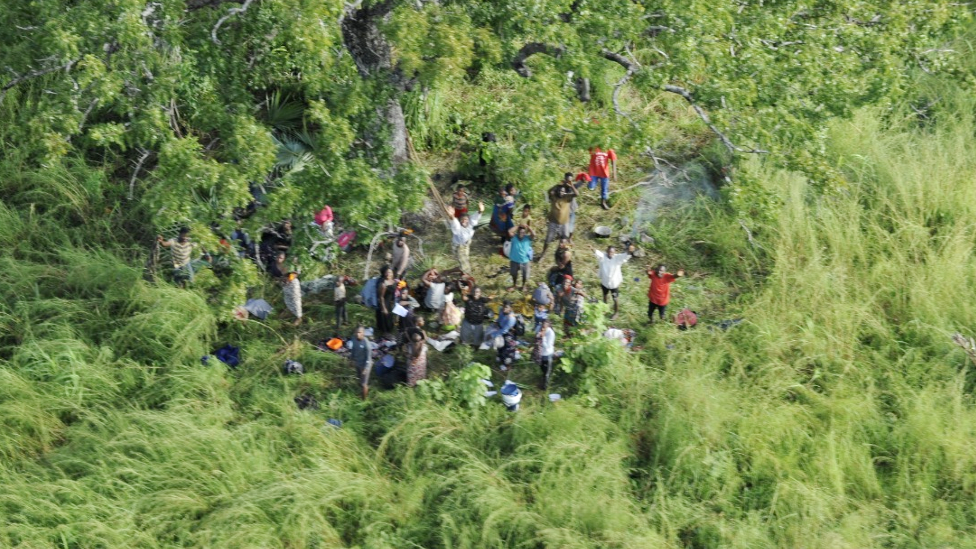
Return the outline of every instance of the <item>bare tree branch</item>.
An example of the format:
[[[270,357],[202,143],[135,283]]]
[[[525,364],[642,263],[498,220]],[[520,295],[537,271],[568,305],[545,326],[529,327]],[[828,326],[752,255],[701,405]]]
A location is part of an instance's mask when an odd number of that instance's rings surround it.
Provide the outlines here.
[[[753,148],[749,150],[736,145],[722,132],[712,123],[706,111],[696,103],[690,91],[680,86],[666,85],[663,90],[682,96],[691,106],[703,121],[722,142],[729,151],[756,154],[764,154],[770,151]]]
[[[225,3],[235,3],[240,4],[244,2],[244,0],[187,0],[186,5],[186,11],[193,11],[205,8],[215,8]]]
[[[141,149],[142,153],[141,157],[138,160],[133,173],[130,179],[129,190],[127,196],[128,200],[132,200],[134,195],[134,186],[139,173],[144,163],[152,155],[152,151]]]
[[[17,76],[9,82],[0,88],[0,102],[1,104],[8,91],[22,82],[61,70],[69,71],[76,63],[80,61],[80,57],[69,61],[62,65],[37,70]]]
[[[222,25],[232,16],[242,14],[250,7],[254,0],[245,0],[241,6],[229,9],[227,13],[218,20],[211,31],[211,37],[213,42],[219,46],[220,42],[217,36],[217,32]]]
[[[615,84],[612,96],[612,103],[617,114],[627,119],[632,123],[634,123],[633,119],[620,108],[619,101],[619,95],[623,87],[636,72],[640,69],[640,65],[636,62],[622,55],[603,48],[601,54],[604,58],[617,63],[626,68],[626,74]]]
[[[528,42],[519,51],[512,62],[512,66],[519,75],[525,78],[529,78],[532,74],[531,69],[524,63],[528,58],[539,53],[543,53],[558,58],[565,52],[565,48],[561,46],[556,46],[540,42]]]

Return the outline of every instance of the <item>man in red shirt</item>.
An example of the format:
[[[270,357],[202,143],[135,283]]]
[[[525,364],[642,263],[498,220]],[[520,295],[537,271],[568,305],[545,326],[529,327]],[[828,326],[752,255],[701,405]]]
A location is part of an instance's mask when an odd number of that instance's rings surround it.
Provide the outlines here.
[[[649,321],[653,324],[654,320],[653,314],[655,310],[659,311],[659,316],[661,320],[665,319],[666,306],[668,305],[670,298],[670,286],[676,279],[684,276],[684,269],[679,269],[675,275],[667,272],[665,265],[661,264],[654,270],[648,269],[647,274],[650,279],[650,286],[648,292],[649,305],[648,312]]]
[[[608,200],[609,193],[608,191],[610,174],[612,173],[614,181],[616,178],[616,155],[613,149],[604,152],[598,147],[595,146],[590,148],[590,155],[589,173],[590,179],[588,187],[592,191],[599,183],[601,192],[601,206],[605,209],[609,209]]]

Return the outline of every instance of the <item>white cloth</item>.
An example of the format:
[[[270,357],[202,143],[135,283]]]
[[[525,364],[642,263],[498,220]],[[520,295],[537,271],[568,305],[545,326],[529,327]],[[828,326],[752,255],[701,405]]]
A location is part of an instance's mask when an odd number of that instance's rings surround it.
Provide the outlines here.
[[[624,253],[617,253],[611,258],[607,257],[605,253],[595,249],[595,253],[598,259],[599,269],[599,276],[602,286],[611,289],[618,289],[622,282],[622,264],[626,262],[630,259],[631,255]]]
[[[432,283],[427,290],[424,301],[426,307],[432,310],[439,311],[444,307],[445,301],[445,293],[446,283]]]
[[[555,345],[556,335],[554,330],[550,327],[542,334],[542,345],[540,351],[540,355],[544,357],[552,356],[555,352]]]
[[[457,218],[452,218],[449,224],[452,235],[452,245],[459,246],[468,243],[472,240],[475,227],[480,219],[481,213],[477,213],[469,214],[469,222],[467,226],[463,228]]]

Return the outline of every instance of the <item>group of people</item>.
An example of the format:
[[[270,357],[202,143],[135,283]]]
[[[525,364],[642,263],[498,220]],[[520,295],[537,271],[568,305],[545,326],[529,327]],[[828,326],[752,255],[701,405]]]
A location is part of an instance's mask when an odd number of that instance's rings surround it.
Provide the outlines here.
[[[569,335],[584,322],[587,301],[598,297],[588,292],[573,267],[573,240],[582,187],[599,191],[601,208],[609,209],[610,182],[616,178],[616,153],[595,147],[591,149],[589,169],[576,174],[569,172],[546,193],[549,208],[542,227],[535,224],[531,205],[518,203],[523,194],[511,184],[500,188],[494,201],[488,226],[500,242],[501,253],[509,259],[507,293],[533,291],[527,299],[532,306],[534,326],[528,334],[510,299],[493,306],[496,297],[487,295],[472,276],[471,246],[485,211],[485,203],[473,201],[466,187],[459,185],[443,208],[458,268],[443,271],[428,269],[412,289],[406,281],[412,263],[410,249],[402,233],[395,238],[377,277],[363,281],[362,304],[375,309],[374,339],[399,351],[408,387],[427,377],[427,339],[424,314],[435,315],[439,325],[449,330],[457,329],[460,344],[495,350],[499,368],[506,371],[520,359],[520,339],[535,338],[530,357],[540,366],[542,388],[549,385],[556,349],[555,321],[561,318],[564,332]],[[268,274],[282,284],[285,304],[299,325],[302,320],[302,293],[297,272],[286,267],[287,255],[293,241],[293,226],[288,219],[263,230],[260,243],[251,253]],[[632,258],[636,248],[628,242],[621,251],[612,245],[600,250],[590,246],[598,264],[597,274],[604,303],[612,302],[611,320],[618,316],[624,264]],[[355,366],[364,399],[368,393],[373,362],[382,347],[370,339],[367,328],[359,324],[346,344],[348,355]],[[669,273],[663,264],[648,269],[648,320],[665,319],[671,284],[685,272]],[[192,246],[184,230],[177,238],[158,242],[172,251],[175,279],[186,280],[185,272],[193,273]],[[348,322],[349,286],[359,284],[347,275],[337,275],[333,287],[336,331]],[[555,246],[552,265],[535,288],[531,288],[532,266],[544,259],[551,246]],[[317,213],[315,222],[330,230],[333,220],[331,209]],[[540,254],[534,252],[537,229],[545,232]]]

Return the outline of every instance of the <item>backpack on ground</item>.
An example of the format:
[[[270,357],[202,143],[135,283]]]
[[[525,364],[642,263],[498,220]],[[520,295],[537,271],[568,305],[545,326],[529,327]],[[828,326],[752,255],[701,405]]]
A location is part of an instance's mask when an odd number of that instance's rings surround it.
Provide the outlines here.
[[[516,315],[516,321],[514,326],[512,330],[514,335],[517,337],[521,337],[524,336],[526,330],[525,323],[521,315]]]

